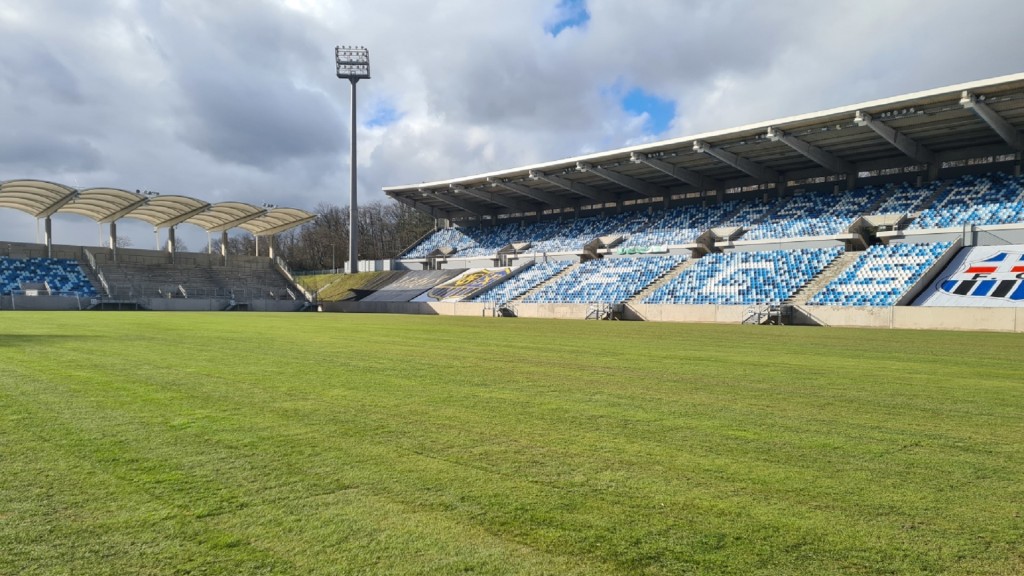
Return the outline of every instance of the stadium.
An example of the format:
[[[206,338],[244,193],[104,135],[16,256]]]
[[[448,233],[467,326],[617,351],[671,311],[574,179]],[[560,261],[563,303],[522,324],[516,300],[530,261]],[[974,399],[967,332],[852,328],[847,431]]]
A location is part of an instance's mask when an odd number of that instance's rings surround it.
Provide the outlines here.
[[[2,306],[6,309],[308,310],[486,316],[985,330],[1023,332],[1024,184],[1021,173],[1024,74],[958,85],[704,134],[501,171],[384,190],[392,198],[434,218],[438,228],[392,260],[368,263],[386,274],[347,283],[346,299],[324,303],[273,254],[274,237],[315,217],[305,210],[226,202],[213,204],[184,196],[158,196],[107,188],[80,190],[48,182],[17,180],[0,183],[0,207],[18,209],[46,222],[46,245],[6,245]],[[50,215],[73,213],[110,226],[108,248],[53,246]],[[168,234],[168,252],[117,249],[116,224],[122,218],[139,219]],[[221,254],[175,255],[174,237],[178,225],[192,225],[221,236]],[[227,257],[227,233],[237,227],[270,244],[269,257]]]
[[[19,177],[0,181],[0,211],[35,218],[41,241],[0,241],[0,574],[1024,574],[1024,391],[1020,379],[1024,304],[1024,73],[854,103],[841,107],[483,172],[383,187],[383,195],[434,224],[390,257],[357,262],[358,273],[338,273],[331,244],[328,270],[297,269],[281,252],[287,238],[324,218],[296,196],[295,207],[174,194]],[[121,245],[118,225],[152,228],[158,250]],[[101,244],[62,243],[67,223],[80,221],[101,229]],[[205,251],[175,249],[185,234],[206,235]],[[252,241],[233,251],[231,239]]]

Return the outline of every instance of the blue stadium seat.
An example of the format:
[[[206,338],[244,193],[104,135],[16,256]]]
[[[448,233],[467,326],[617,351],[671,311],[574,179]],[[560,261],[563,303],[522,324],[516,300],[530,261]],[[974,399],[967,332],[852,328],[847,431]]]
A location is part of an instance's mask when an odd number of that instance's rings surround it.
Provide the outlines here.
[[[909,243],[872,246],[866,251],[838,277],[832,281],[807,302],[811,305],[847,306],[893,306],[905,294],[951,245],[950,241],[941,243],[915,244]]]
[[[77,295],[85,297],[93,297],[98,294],[75,259],[36,258],[18,259],[0,256],[0,293],[5,294],[20,290],[23,283],[46,284],[50,289],[52,295]]]
[[[572,265],[572,261],[562,260],[554,260],[546,262],[537,263],[510,279],[503,282],[472,298],[471,301],[477,302],[506,303],[519,297]]]
[[[524,299],[523,303],[568,303],[583,304],[596,303],[617,304],[623,302],[641,291],[685,259],[683,255],[669,255],[625,258],[611,258],[592,260],[580,265],[569,273]]]
[[[702,304],[735,305],[778,304],[790,297],[843,252],[843,247],[830,248],[719,253],[710,254],[700,259],[678,276],[656,290],[643,301],[647,304]]]
[[[951,228],[967,224],[984,225],[993,225],[1024,222],[1024,178],[998,173],[981,176],[973,175],[963,176],[947,187],[931,207],[923,211],[920,216],[911,223],[909,229]]]

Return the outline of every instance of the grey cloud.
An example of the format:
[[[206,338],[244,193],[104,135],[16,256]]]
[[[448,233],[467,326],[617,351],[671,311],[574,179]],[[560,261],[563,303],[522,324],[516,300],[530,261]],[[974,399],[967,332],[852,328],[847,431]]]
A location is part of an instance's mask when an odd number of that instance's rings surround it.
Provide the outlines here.
[[[52,171],[61,172],[87,172],[101,169],[103,162],[101,151],[92,143],[81,138],[71,137],[53,133],[23,133],[13,132],[0,139],[0,168],[5,173],[12,176],[19,174],[23,176],[37,174],[42,178],[47,174],[38,170],[41,165]]]
[[[455,177],[626,145],[649,137],[621,108],[610,86],[639,87],[677,103],[670,135],[684,135],[1021,70],[1024,36],[1016,30],[1024,19],[1024,4],[1010,0],[979,0],[966,9],[950,0],[777,1],[735,0],[588,0],[588,25],[550,37],[543,28],[557,15],[557,0],[524,0],[513,2],[386,0],[224,0],[94,0],[34,0],[0,10],[0,118],[6,138],[0,145],[0,178],[35,177],[85,186],[108,185],[193,195],[210,201],[239,200],[314,208],[319,202],[347,203],[349,86],[333,76],[333,46],[358,43],[371,48],[373,79],[359,84],[360,120],[365,123],[379,105],[393,106],[399,119],[385,126],[360,127],[360,197],[367,201],[383,198],[380,187]],[[0,209],[0,231],[25,234],[19,215]],[[152,230],[126,225],[138,246],[153,246]],[[85,233],[81,242],[95,243],[95,233]],[[193,248],[205,242],[188,238]]]

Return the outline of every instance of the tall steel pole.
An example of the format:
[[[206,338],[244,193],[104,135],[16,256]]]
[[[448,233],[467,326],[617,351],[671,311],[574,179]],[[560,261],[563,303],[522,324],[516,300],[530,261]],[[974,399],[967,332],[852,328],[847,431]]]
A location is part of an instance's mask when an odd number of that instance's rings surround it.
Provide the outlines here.
[[[336,49],[337,77],[350,80],[351,89],[351,110],[350,181],[349,254],[349,273],[358,273],[358,243],[359,239],[358,224],[357,181],[357,102],[356,85],[359,79],[370,79],[370,70],[368,50],[363,47],[338,47]]]
[[[359,240],[357,196],[357,126],[356,111],[357,99],[356,94],[357,78],[350,78],[351,90],[351,134],[350,185],[349,246],[349,262],[350,268],[349,273],[354,274],[358,272],[358,244]]]

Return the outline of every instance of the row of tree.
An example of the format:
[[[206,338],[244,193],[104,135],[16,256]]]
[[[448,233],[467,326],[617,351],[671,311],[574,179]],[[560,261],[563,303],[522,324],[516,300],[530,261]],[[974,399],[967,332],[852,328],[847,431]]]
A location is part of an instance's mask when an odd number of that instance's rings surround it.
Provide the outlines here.
[[[316,218],[308,223],[276,236],[274,240],[275,255],[281,256],[293,270],[320,270],[342,268],[348,256],[349,226],[349,208],[322,203],[315,208]],[[390,259],[397,256],[435,228],[435,221],[430,216],[397,202],[389,200],[370,202],[358,208],[359,260]],[[257,254],[257,241],[251,234],[238,234],[228,238],[228,254]],[[269,243],[261,239],[258,246],[260,255],[268,255]],[[219,241],[214,242],[214,251],[220,251]]]

